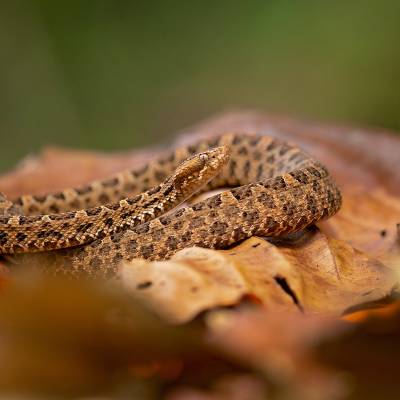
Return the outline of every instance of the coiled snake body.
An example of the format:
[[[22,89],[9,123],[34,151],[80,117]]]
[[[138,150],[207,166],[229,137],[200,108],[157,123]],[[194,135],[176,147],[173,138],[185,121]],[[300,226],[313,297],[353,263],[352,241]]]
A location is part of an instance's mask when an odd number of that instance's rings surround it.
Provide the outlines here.
[[[83,187],[41,196],[23,196],[11,202],[0,200],[4,216],[0,216],[0,254],[25,253],[21,256],[31,263],[43,266],[52,272],[78,276],[83,273],[96,277],[108,277],[114,275],[122,259],[145,258],[151,260],[166,259],[182,248],[193,246],[212,248],[223,248],[253,235],[274,236],[294,232],[336,213],[342,204],[340,192],[325,167],[297,147],[267,136],[242,134],[227,134],[177,149],[137,170],[123,172],[103,181],[97,181]],[[200,189],[209,190],[222,187],[236,187],[197,203],[162,215]]]

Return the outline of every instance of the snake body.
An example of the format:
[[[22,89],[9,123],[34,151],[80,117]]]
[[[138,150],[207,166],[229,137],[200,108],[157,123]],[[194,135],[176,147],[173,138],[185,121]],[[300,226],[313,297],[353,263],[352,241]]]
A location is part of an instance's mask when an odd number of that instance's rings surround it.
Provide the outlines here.
[[[0,218],[0,253],[25,252],[31,263],[45,266],[50,272],[79,276],[83,273],[96,277],[109,277],[115,274],[121,261],[142,258],[153,260],[167,259],[180,249],[192,246],[211,248],[224,248],[253,235],[266,236],[276,236],[301,230],[309,225],[334,215],[341,207],[341,194],[325,167],[300,149],[278,139],[256,134],[226,134],[174,150],[165,156],[152,161],[139,170],[123,172],[104,181],[97,181],[86,186],[40,197],[24,196],[14,200],[9,208],[11,212]],[[165,215],[165,190],[184,160],[196,158],[196,154],[209,154],[211,148],[218,148],[217,166],[210,169],[208,162],[197,164],[194,176],[192,167],[181,170],[180,181],[190,178],[189,190],[183,192],[181,185],[174,186],[176,197],[182,200],[203,185],[202,191],[225,187],[233,188],[194,204],[173,211]],[[35,243],[25,246],[18,245],[17,236],[26,221],[35,228],[29,242],[23,243]],[[68,234],[63,235],[62,224],[57,226],[57,240],[49,240],[51,230],[48,224],[52,221],[68,222]],[[96,229],[86,229],[82,221],[90,217],[91,210],[96,210]],[[140,204],[139,208],[128,208],[131,213],[127,218],[121,210],[128,203],[127,195],[137,199],[133,204]],[[207,168],[207,179],[199,179],[199,166]],[[35,253],[31,251],[55,249],[62,249]],[[22,215],[16,215],[15,208],[19,208]],[[177,201],[169,201],[172,208]],[[131,215],[143,215],[137,219]],[[49,248],[48,243],[57,244]]]
[[[229,157],[229,149],[225,147],[217,147],[190,157],[178,166],[174,173],[163,182],[149,189],[138,195],[108,204],[75,211],[35,216],[23,215],[7,215],[0,218],[0,253],[32,252],[59,249],[82,245],[92,241],[126,229],[131,229],[170,210],[192,195],[218,174]],[[61,194],[54,194],[53,198],[58,199]],[[10,204],[14,207],[19,202]]]

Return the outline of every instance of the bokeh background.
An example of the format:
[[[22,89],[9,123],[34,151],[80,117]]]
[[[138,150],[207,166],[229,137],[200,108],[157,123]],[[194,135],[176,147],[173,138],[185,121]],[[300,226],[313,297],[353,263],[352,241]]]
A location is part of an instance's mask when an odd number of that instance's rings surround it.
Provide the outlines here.
[[[20,158],[49,144],[107,150],[124,149],[155,143],[166,143],[174,132],[215,113],[234,108],[254,108],[262,111],[321,120],[377,126],[400,130],[400,0],[299,1],[279,0],[238,1],[134,1],[18,0],[0,3],[0,170],[10,169]]]

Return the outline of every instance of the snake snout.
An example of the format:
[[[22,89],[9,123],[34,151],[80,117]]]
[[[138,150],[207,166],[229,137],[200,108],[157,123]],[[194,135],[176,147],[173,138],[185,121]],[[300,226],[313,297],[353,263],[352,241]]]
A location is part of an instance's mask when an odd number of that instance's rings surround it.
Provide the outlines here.
[[[202,153],[207,155],[207,161],[204,161],[209,163],[211,167],[213,167],[217,169],[221,168],[222,166],[226,164],[230,157],[230,151],[229,147],[225,146],[220,146],[209,150],[207,153]]]

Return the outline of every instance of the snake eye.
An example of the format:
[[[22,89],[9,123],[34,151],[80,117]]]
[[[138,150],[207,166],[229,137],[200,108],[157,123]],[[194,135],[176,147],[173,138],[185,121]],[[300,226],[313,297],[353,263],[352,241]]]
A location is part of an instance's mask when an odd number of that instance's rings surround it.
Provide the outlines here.
[[[199,156],[200,160],[204,162],[204,163],[208,161],[209,157],[206,153],[203,153],[199,154]]]

